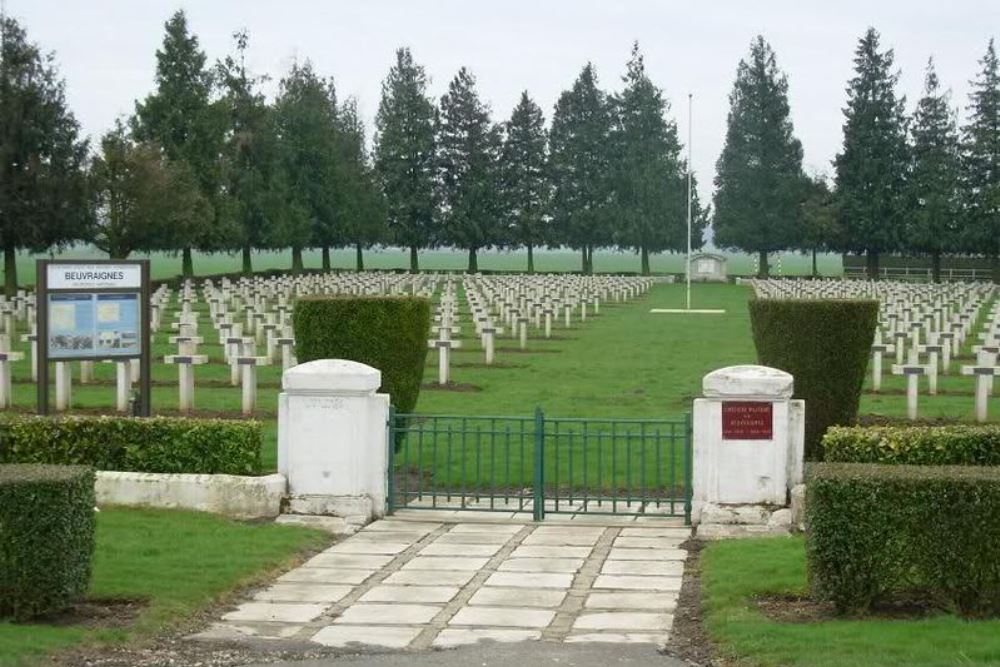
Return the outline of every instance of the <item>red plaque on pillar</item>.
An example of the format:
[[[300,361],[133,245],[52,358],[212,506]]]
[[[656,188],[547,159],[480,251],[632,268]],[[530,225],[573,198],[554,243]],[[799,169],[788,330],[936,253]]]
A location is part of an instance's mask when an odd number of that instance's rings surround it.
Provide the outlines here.
[[[769,440],[773,438],[773,411],[771,402],[743,401],[722,401],[722,440]]]

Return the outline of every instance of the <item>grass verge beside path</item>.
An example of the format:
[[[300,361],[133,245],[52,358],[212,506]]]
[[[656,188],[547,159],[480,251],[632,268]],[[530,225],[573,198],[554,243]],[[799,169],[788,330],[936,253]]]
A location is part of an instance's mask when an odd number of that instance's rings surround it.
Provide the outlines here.
[[[329,535],[315,531],[279,525],[238,523],[205,513],[112,508],[103,510],[98,516],[93,576],[88,594],[89,599],[142,599],[148,603],[129,627],[118,629],[83,628],[69,625],[18,624],[0,623],[0,663],[3,667],[40,663],[53,651],[87,643],[119,642],[147,638],[170,628],[211,605],[224,600],[230,591],[265,579],[271,573],[290,567],[300,553],[325,546],[330,540]]]
[[[779,623],[768,618],[755,606],[754,597],[768,594],[806,594],[806,580],[804,539],[798,537],[724,541],[710,544],[701,555],[701,582],[703,621],[720,657],[735,665],[770,667],[942,667],[950,665],[1000,665],[1000,620],[967,622],[950,615],[940,615],[918,620],[836,620],[802,623]]]

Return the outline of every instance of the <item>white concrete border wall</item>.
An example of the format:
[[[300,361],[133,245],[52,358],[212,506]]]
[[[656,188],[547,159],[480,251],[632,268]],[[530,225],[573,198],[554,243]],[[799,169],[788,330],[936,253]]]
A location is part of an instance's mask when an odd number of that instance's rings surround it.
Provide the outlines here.
[[[216,474],[171,474],[131,472],[97,471],[95,488],[98,506],[115,505],[205,511],[243,520],[276,518],[279,514],[287,486],[285,476],[278,474],[257,477]]]

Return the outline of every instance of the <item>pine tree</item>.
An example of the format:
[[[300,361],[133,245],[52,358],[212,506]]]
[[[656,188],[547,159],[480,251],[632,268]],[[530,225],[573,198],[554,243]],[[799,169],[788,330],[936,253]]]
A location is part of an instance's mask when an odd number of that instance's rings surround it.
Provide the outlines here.
[[[554,189],[552,212],[554,228],[559,242],[581,251],[583,273],[593,273],[593,248],[613,243],[613,182],[610,140],[611,136],[611,107],[605,93],[599,89],[594,66],[589,62],[583,69],[571,88],[561,94],[555,107],[550,134],[550,172]]]
[[[338,144],[335,89],[332,81],[323,82],[308,61],[303,65],[295,64],[281,82],[278,97],[275,103],[275,118],[280,146],[282,168],[289,185],[288,197],[305,212],[305,216],[287,216],[285,221],[293,225],[281,230],[282,243],[292,248],[292,271],[303,271],[302,249],[311,244],[322,248],[324,270],[330,270],[329,248],[342,242],[343,235],[336,206]]]
[[[183,161],[172,162],[158,145],[150,142],[136,142],[119,120],[114,129],[102,136],[99,154],[93,158],[89,175],[89,190],[93,199],[94,216],[88,238],[99,249],[107,253],[111,259],[127,259],[132,252],[174,249],[179,238],[188,238],[190,227],[200,224],[210,207],[187,163]]]
[[[912,132],[911,164],[908,187],[911,213],[908,217],[909,224],[906,234],[906,244],[910,249],[931,255],[933,282],[940,282],[941,258],[944,253],[959,250],[959,142],[947,92],[942,92],[931,58],[927,65],[924,93],[918,104],[912,120]]]
[[[991,261],[993,281],[1000,284],[1000,67],[992,38],[980,63],[982,68],[977,79],[973,83],[968,106],[969,120],[962,133],[962,184],[967,246],[973,253],[986,255]]]
[[[906,174],[908,162],[906,137],[905,98],[897,98],[895,91],[898,75],[893,69],[893,50],[879,52],[879,34],[871,27],[859,41],[854,61],[856,74],[849,82],[845,115],[843,148],[835,159],[837,207],[848,250],[866,253],[868,278],[877,279],[880,253],[897,249],[902,240],[906,218]]]
[[[622,93],[614,98],[615,130],[613,134],[616,211],[619,222],[616,231],[618,244],[635,250],[640,254],[642,275],[650,274],[649,254],[653,252],[686,249],[686,222],[687,180],[680,156],[681,149],[675,121],[667,119],[668,105],[660,89],[655,86],[647,75],[641,54],[635,42],[624,78],[624,86]]]
[[[731,94],[725,145],[718,160],[715,180],[714,217],[715,244],[758,254],[760,275],[765,278],[769,273],[768,254],[795,246],[801,231],[801,203],[805,193],[805,177],[802,168],[802,146],[794,136],[790,113],[787,78],[778,68],[774,52],[762,36],[757,36],[751,44],[749,57],[740,61]]]
[[[551,189],[547,171],[547,135],[542,111],[525,90],[505,126],[505,136],[500,160],[503,218],[506,229],[507,244],[526,247],[527,253],[527,273],[534,273],[534,248],[550,242],[549,213]]]
[[[84,168],[87,152],[86,142],[78,139],[79,127],[65,101],[64,83],[60,80],[52,57],[43,55],[37,46],[28,41],[26,33],[14,19],[0,16],[0,241],[4,254],[5,293],[9,298],[17,292],[16,252],[21,249],[39,251],[83,237],[87,221],[86,194]]]
[[[365,147],[365,132],[363,123],[358,115],[356,101],[349,99],[339,106],[337,115],[338,127],[338,195],[337,206],[342,222],[343,242],[354,246],[356,255],[356,271],[364,270],[363,249],[387,239],[385,203],[376,181],[376,176]]]
[[[227,196],[227,217],[235,223],[235,230],[229,242],[231,247],[240,249],[242,253],[242,269],[244,273],[252,273],[252,249],[282,247],[280,231],[288,226],[285,221],[290,217],[304,218],[306,214],[288,198],[287,177],[283,174],[274,113],[258,90],[261,79],[248,74],[245,64],[245,54],[248,44],[247,33],[235,33],[237,54],[229,56],[216,66],[224,93],[222,103],[227,115],[228,125],[223,153],[223,181]]]
[[[468,272],[478,272],[477,250],[499,243],[501,237],[498,217],[500,210],[498,195],[498,162],[501,143],[500,133],[490,120],[489,109],[480,100],[475,88],[475,79],[466,68],[462,67],[450,83],[447,93],[441,98],[437,129],[437,153],[439,196],[442,240],[453,246],[468,250]]]
[[[427,80],[423,67],[415,64],[408,48],[400,48],[396,54],[396,61],[382,85],[382,95],[376,118],[375,165],[387,206],[387,220],[396,243],[410,249],[410,267],[415,273],[418,269],[418,249],[433,245],[437,239],[435,227],[435,107],[426,94]]]
[[[132,120],[133,131],[138,141],[152,141],[159,145],[174,164],[184,161],[197,180],[204,199],[212,204],[205,212],[204,218],[176,237],[182,256],[182,275],[193,276],[193,248],[212,250],[220,248],[230,230],[224,226],[221,182],[220,164],[225,128],[225,115],[221,106],[212,102],[213,73],[206,65],[206,56],[200,48],[197,37],[189,32],[185,13],[179,9],[165,24],[165,36],[162,46],[156,53],[156,91],[141,102],[136,103],[136,112]]]

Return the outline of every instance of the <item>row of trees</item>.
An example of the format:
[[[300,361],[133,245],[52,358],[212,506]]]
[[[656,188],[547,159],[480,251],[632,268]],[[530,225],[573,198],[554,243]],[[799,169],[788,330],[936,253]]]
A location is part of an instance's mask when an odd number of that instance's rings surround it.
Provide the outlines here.
[[[308,63],[294,65],[281,81],[276,99],[270,104],[260,90],[263,79],[247,71],[244,56],[248,43],[246,33],[237,33],[235,54],[210,66],[180,11],[167,22],[165,40],[156,54],[156,90],[99,140],[93,151],[79,136],[79,126],[70,111],[51,56],[43,55],[13,19],[3,18],[0,81],[0,243],[4,247],[6,292],[16,290],[16,250],[44,251],[78,241],[90,242],[113,258],[124,259],[134,252],[171,251],[181,254],[183,274],[193,274],[193,251],[242,252],[244,271],[252,271],[252,250],[291,248],[293,269],[301,269],[303,248],[323,248],[323,268],[330,268],[329,248],[354,245],[359,249],[385,239],[385,209],[366,145],[364,127],[354,100],[338,101],[333,82],[320,77]]]
[[[663,92],[650,80],[637,44],[633,49],[618,94],[603,90],[590,63],[558,98],[548,127],[542,110],[525,91],[509,118],[497,123],[478,93],[474,76],[462,67],[437,103],[429,95],[427,74],[404,47],[384,80],[371,151],[354,100],[338,100],[333,82],[318,75],[309,63],[294,64],[281,80],[273,102],[260,92],[264,78],[246,70],[247,34],[237,32],[234,54],[210,65],[180,11],[167,22],[164,42],[157,52],[156,89],[92,148],[82,141],[51,57],[41,53],[12,18],[0,22],[0,232],[8,293],[16,286],[16,250],[42,251],[83,239],[117,258],[160,249],[180,253],[184,275],[193,273],[193,251],[242,253],[244,271],[251,272],[254,249],[291,249],[292,269],[301,270],[303,249],[320,248],[327,269],[332,247],[355,247],[360,270],[366,246],[390,243],[410,249],[411,268],[418,269],[418,250],[443,244],[468,251],[468,269],[476,271],[479,250],[494,247],[525,247],[531,271],[535,247],[566,246],[579,250],[583,272],[593,271],[593,249],[611,246],[635,250],[646,273],[651,253],[684,249],[688,166]],[[834,161],[835,181],[803,173],[801,143],[794,137],[786,80],[767,41],[758,36],[739,65],[732,90],[725,145],[717,163],[713,211],[693,200],[694,245],[699,248],[711,214],[717,245],[760,254],[760,273],[767,275],[769,254],[787,249],[865,252],[873,276],[882,252],[905,251],[931,255],[937,270],[943,254],[960,253],[990,256],[1000,279],[1000,74],[992,41],[973,86],[966,121],[961,127],[929,61],[924,93],[911,116],[897,88],[892,50],[880,50],[878,33],[870,28],[859,42],[846,105],[843,148]]]
[[[479,97],[474,76],[463,67],[451,81],[438,106],[428,97],[426,72],[414,62],[409,49],[401,49],[384,85],[376,122],[374,164],[387,204],[387,220],[393,241],[410,249],[411,268],[417,270],[419,248],[440,244],[468,250],[468,270],[477,270],[477,251],[490,247],[526,247],[529,271],[533,271],[533,249],[541,245],[569,246],[580,251],[582,271],[592,272],[594,248],[614,246],[633,249],[641,256],[642,272],[649,272],[649,253],[681,250],[686,244],[686,182],[688,166],[682,157],[675,122],[668,117],[668,102],[648,76],[637,44],[633,49],[618,95],[601,90],[593,65],[587,63],[570,89],[559,96],[548,131],[541,108],[524,92],[507,122],[493,123],[488,106]],[[699,246],[708,217],[696,199],[692,202],[695,243]]]
[[[560,96],[548,129],[541,109],[525,91],[507,121],[495,122],[468,69],[460,69],[437,104],[427,93],[427,73],[401,48],[383,86],[371,152],[353,99],[339,103],[332,81],[321,78],[308,62],[291,66],[272,103],[259,91],[263,80],[246,69],[247,34],[237,33],[235,53],[211,66],[180,11],[167,22],[165,39],[157,52],[156,89],[99,141],[91,154],[66,103],[51,57],[42,56],[13,19],[4,19],[2,123],[11,133],[31,122],[32,132],[4,138],[4,149],[18,153],[3,160],[5,168],[60,161],[60,172],[40,180],[56,189],[47,208],[41,192],[26,197],[0,191],[0,239],[5,249],[8,290],[16,285],[15,250],[43,250],[81,240],[91,242],[114,259],[156,250],[178,251],[185,276],[193,273],[193,251],[242,252],[244,271],[251,271],[253,249],[291,249],[293,270],[301,269],[303,248],[322,248],[324,268],[328,268],[330,248],[354,246],[358,268],[363,268],[363,248],[379,243],[409,247],[412,269],[418,269],[418,250],[442,244],[469,251],[469,270],[477,270],[477,252],[489,247],[526,247],[531,272],[535,247],[559,245],[579,249],[583,271],[592,271],[594,248],[612,246],[635,249],[648,272],[650,254],[685,247],[687,166],[663,92],[650,81],[637,45],[628,63],[621,94],[602,91],[592,64],[586,65],[571,88]],[[694,199],[695,244],[699,246],[708,215]],[[13,108],[20,99],[44,99],[52,113]],[[34,172],[3,181],[16,187],[38,184],[41,174]],[[34,207],[29,213],[3,201]]]
[[[749,58],[740,63],[730,103],[726,143],[717,165],[713,224],[716,244],[760,254],[760,274],[768,274],[768,253],[797,248],[814,252],[822,249],[866,254],[869,277],[877,277],[881,253],[901,252],[930,256],[935,280],[940,280],[941,257],[948,254],[980,255],[992,259],[995,279],[1000,280],[1000,73],[992,39],[972,85],[965,123],[960,127],[948,93],[942,90],[931,59],[926,69],[924,90],[911,115],[907,115],[905,98],[896,93],[899,74],[894,68],[893,50],[880,50],[878,33],[870,28],[857,44],[854,76],[848,84],[843,147],[834,162],[835,178],[832,191],[823,177],[807,176],[802,169],[802,146],[794,135],[787,96],[788,83],[767,43],[759,36],[752,45]]]

